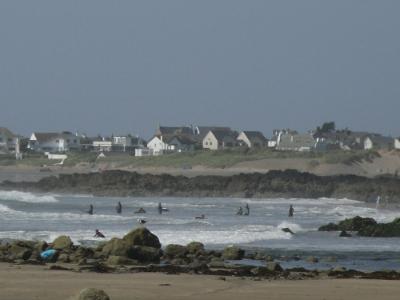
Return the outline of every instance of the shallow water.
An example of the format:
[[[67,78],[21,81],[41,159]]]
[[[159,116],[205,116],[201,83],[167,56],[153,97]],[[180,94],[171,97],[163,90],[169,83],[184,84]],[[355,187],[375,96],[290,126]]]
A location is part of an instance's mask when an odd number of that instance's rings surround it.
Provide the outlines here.
[[[281,253],[303,253],[304,256],[311,255],[342,257],[342,265],[359,259],[360,265],[371,266],[372,262],[380,269],[400,269],[400,238],[364,238],[360,237],[340,238],[337,232],[317,232],[320,225],[355,216],[372,217],[381,222],[389,222],[400,215],[399,209],[376,209],[361,202],[345,199],[250,199],[228,198],[129,198],[95,197],[83,195],[70,195],[38,194],[0,191],[0,238],[23,239],[36,239],[50,241],[62,234],[67,234],[76,242],[87,244],[99,240],[93,237],[96,227],[108,237],[121,237],[134,227],[138,227],[137,218],[145,218],[147,227],[158,236],[163,245],[171,243],[185,244],[191,241],[200,241],[210,248],[219,248],[233,244],[252,249],[264,249]],[[250,204],[250,216],[235,216],[237,208],[246,204]],[[170,211],[159,216],[157,208],[159,201]],[[290,203],[295,207],[295,214],[292,219],[287,216]],[[122,204],[123,210],[120,216],[115,211],[115,207],[119,200]],[[94,204],[94,215],[85,214],[89,204]],[[142,206],[148,213],[139,215],[133,212]],[[284,233],[281,228],[289,227],[295,234]],[[289,266],[300,266],[294,261],[284,261]],[[207,217],[203,220],[194,219],[201,214]]]

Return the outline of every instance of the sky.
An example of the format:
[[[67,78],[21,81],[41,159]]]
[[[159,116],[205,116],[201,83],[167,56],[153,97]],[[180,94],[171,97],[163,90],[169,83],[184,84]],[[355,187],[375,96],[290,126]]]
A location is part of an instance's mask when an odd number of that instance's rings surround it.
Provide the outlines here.
[[[106,134],[132,134],[150,137],[159,124],[167,126],[196,124],[229,126],[238,130],[259,130],[269,136],[275,128],[291,128],[304,132],[326,121],[335,121],[337,127],[371,131],[396,136],[400,135],[399,117],[400,107],[400,0],[338,0],[274,0],[203,0],[81,1],[1,0],[0,5],[0,124],[17,133],[28,135],[33,131],[78,131],[89,135]]]

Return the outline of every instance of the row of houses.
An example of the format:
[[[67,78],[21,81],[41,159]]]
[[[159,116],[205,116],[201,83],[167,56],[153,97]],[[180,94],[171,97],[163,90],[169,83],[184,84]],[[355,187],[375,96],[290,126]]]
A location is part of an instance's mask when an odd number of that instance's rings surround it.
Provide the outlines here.
[[[206,126],[180,126],[176,127],[158,126],[154,135],[147,141],[137,136],[129,135],[113,135],[109,137],[89,137],[81,134],[68,132],[53,133],[33,132],[28,139],[15,134],[5,127],[0,127],[0,153],[5,153],[25,151],[57,153],[63,153],[71,151],[118,152],[123,152],[138,156],[161,155],[167,153],[193,151],[197,149],[220,150],[239,147],[256,148],[271,148],[280,151],[317,151],[340,150],[400,149],[400,138],[395,139],[378,134],[365,132],[355,132],[348,130],[340,130],[336,131],[299,133],[291,129],[274,130],[271,138],[267,138],[259,131],[236,131],[228,127]]]

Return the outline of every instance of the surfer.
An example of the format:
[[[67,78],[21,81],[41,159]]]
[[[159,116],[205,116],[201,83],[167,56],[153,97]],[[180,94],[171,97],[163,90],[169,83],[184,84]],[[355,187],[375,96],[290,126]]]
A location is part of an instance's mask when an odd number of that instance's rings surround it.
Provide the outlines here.
[[[206,219],[205,215],[203,214],[199,215],[201,216],[196,216],[195,219]]]
[[[376,209],[379,209],[380,207],[380,203],[381,197],[379,194],[376,199]]]
[[[103,238],[105,238],[105,235],[102,233],[97,229],[96,228],[94,237]]]
[[[248,203],[246,203],[245,208],[246,211],[245,211],[244,215],[249,216],[250,212],[250,209]]]
[[[117,206],[116,207],[116,212],[119,214],[123,213],[122,212],[122,206],[121,202],[118,202]]]
[[[237,215],[243,215],[243,208],[240,206],[236,214]]]
[[[147,212],[143,209],[145,208],[140,207],[142,208],[140,208],[134,212],[136,214],[145,213]]]
[[[143,219],[138,219],[138,223],[142,225],[144,225],[147,221]]]
[[[161,202],[159,202],[158,205],[158,210],[159,214],[162,214],[163,208]]]
[[[93,206],[91,203],[89,206],[89,210],[86,212],[90,215],[93,215]]]
[[[293,217],[294,213],[294,210],[293,205],[290,205],[288,216],[291,217]]]

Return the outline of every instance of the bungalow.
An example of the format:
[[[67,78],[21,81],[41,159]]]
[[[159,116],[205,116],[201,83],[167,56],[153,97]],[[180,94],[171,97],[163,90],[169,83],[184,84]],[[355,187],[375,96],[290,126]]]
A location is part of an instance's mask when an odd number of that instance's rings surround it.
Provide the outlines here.
[[[394,140],[394,148],[398,150],[400,150],[400,137],[396,138]]]
[[[139,148],[143,148],[145,144],[144,140],[138,137],[134,137],[130,135],[121,135],[119,136],[112,136],[112,149],[113,151],[122,152],[132,152],[133,154],[134,149]]]
[[[15,151],[16,147],[16,145],[18,142],[18,137],[14,134],[7,128],[3,127],[0,127],[0,151],[5,152],[10,152]]]
[[[282,151],[298,151],[302,152],[311,151],[315,149],[317,145],[317,140],[310,134],[300,134],[286,133],[288,134],[283,134],[280,136],[280,140],[278,145],[277,145],[276,149]]]
[[[237,138],[239,145],[247,146],[249,148],[258,148],[265,147],[267,144],[267,140],[263,134],[261,132],[257,131],[242,131]]]
[[[76,135],[66,131],[61,133],[42,133],[36,132],[32,133],[28,143],[28,147],[26,147],[32,151],[41,152],[65,152],[75,150],[80,150],[80,138]]]
[[[152,150],[154,155],[158,155],[162,154],[166,152],[174,152],[193,151],[196,143],[193,139],[183,136],[174,135],[170,136],[155,136],[147,142],[147,148]]]
[[[390,137],[386,137],[378,134],[375,134],[365,137],[363,142],[364,146],[364,150],[369,150],[373,149],[380,150],[382,149],[389,150],[393,149],[394,143],[394,139]]]
[[[227,130],[222,130],[218,129],[220,130],[212,130],[207,133],[204,138],[202,142],[203,147],[204,149],[217,150],[235,147],[237,143],[237,133],[229,129]]]

